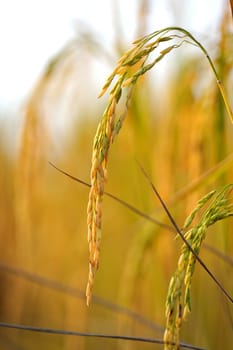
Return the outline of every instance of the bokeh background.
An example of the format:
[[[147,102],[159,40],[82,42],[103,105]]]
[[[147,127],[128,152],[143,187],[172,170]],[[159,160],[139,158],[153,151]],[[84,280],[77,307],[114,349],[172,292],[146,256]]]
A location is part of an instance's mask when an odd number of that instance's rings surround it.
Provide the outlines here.
[[[0,321],[46,327],[98,333],[143,336],[161,338],[165,322],[165,300],[169,281],[175,268],[181,244],[171,233],[147,222],[106,196],[103,207],[103,233],[100,268],[96,276],[92,306],[86,308],[85,293],[88,270],[88,252],[86,218],[88,189],[58,172],[48,162],[52,162],[62,169],[88,182],[89,178],[93,137],[108,98],[97,99],[99,91],[121,55],[130,47],[132,41],[141,35],[172,25],[185,27],[201,41],[213,59],[232,106],[233,76],[233,46],[231,9],[229,1],[151,1],[147,0],[123,1],[44,1],[22,1],[1,2],[0,157],[1,165],[0,188],[0,235],[1,239],[0,266]],[[134,92],[130,110],[120,135],[116,139],[109,156],[109,174],[106,190],[162,221],[167,222],[165,215],[139,169],[135,160],[139,160],[147,170],[180,226],[199,198],[211,189],[232,182],[233,148],[233,129],[212,73],[206,59],[197,49],[186,45],[170,55],[141,80]],[[197,265],[192,288],[192,312],[182,331],[182,340],[211,349],[230,349],[232,345],[233,317],[232,307],[201,268]],[[0,329],[0,349],[36,349],[143,349],[162,348],[158,345],[91,338],[49,335],[15,330]],[[231,295],[233,289],[232,266],[233,243],[232,219],[209,229],[206,241],[216,252],[202,248],[201,256]]]

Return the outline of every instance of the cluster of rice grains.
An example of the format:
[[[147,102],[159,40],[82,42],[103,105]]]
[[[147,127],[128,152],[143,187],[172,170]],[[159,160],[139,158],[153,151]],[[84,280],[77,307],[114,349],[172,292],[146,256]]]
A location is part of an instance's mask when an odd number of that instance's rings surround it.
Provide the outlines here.
[[[101,235],[101,204],[104,191],[104,186],[107,176],[107,163],[109,148],[114,139],[115,135],[119,133],[124,120],[126,116],[133,87],[140,76],[147,72],[169,52],[173,49],[178,47],[183,41],[179,44],[174,44],[162,50],[159,54],[153,61],[148,63],[149,56],[160,44],[177,38],[177,35],[167,35],[169,29],[161,31],[157,31],[134,42],[134,47],[125,53],[120,59],[117,66],[107,80],[99,96],[100,97],[105,93],[115,78],[117,79],[114,86],[110,92],[109,102],[104,112],[96,133],[93,146],[91,174],[91,187],[87,210],[88,238],[90,255],[89,268],[89,275],[86,293],[88,306],[90,304],[95,272],[98,268],[99,264],[99,259]],[[124,89],[128,89],[124,111],[118,118],[116,115],[116,110]]]
[[[175,349],[179,349],[179,334],[182,322],[182,320],[186,319],[188,314],[191,310],[191,299],[190,295],[192,278],[195,267],[196,259],[192,252],[189,249],[186,244],[183,244],[181,254],[178,261],[177,268],[170,282],[166,302],[166,329],[164,335],[164,340],[166,344],[165,350],[173,350],[175,344]],[[233,216],[233,205],[229,200],[229,196],[232,191],[233,187],[232,183],[222,188],[218,191],[214,190],[209,193],[199,200],[196,207],[187,218],[182,231],[186,231],[184,235],[186,239],[190,244],[196,254],[199,254],[202,243],[205,237],[207,228],[220,220]],[[201,209],[209,203],[210,203],[207,209],[202,214],[198,223],[190,229],[190,227],[197,213],[200,213]]]

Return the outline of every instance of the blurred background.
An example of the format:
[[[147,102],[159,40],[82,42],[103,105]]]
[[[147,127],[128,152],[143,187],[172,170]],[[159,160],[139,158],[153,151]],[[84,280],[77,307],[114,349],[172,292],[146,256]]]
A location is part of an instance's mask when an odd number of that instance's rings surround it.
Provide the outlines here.
[[[1,172],[0,181],[0,235],[1,239],[0,270],[0,321],[86,332],[140,336],[161,338],[165,322],[165,302],[168,285],[180,252],[181,243],[169,232],[144,220],[112,200],[106,197],[103,206],[103,233],[100,269],[96,275],[92,305],[87,309],[85,298],[89,256],[87,240],[86,213],[88,189],[61,174],[50,165],[50,161],[71,174],[89,182],[93,136],[107,102],[107,95],[97,100],[100,90],[122,54],[131,47],[131,42],[140,36],[168,26],[180,26],[190,31],[205,47],[212,58],[226,90],[229,101],[233,106],[233,44],[230,2],[224,0],[206,1],[112,0],[20,1],[10,0],[1,4],[0,22],[1,57],[0,72],[0,149]],[[146,168],[180,227],[198,199],[210,190],[232,181],[233,147],[233,130],[212,72],[205,58],[197,48],[186,45],[170,54],[140,81],[134,92],[129,113],[120,134],[116,139],[109,156],[109,177],[105,189],[165,223],[166,218],[150,188],[138,168],[135,158]],[[192,312],[182,331],[182,340],[213,350],[222,348],[230,349],[232,344],[233,310],[204,271],[197,265],[192,288]],[[15,330],[0,329],[0,349],[36,349],[143,349],[162,348],[158,345],[122,341],[40,334]],[[232,268],[233,241],[232,220],[230,219],[209,229],[206,241],[213,249],[202,248],[201,256],[231,295],[233,289]]]

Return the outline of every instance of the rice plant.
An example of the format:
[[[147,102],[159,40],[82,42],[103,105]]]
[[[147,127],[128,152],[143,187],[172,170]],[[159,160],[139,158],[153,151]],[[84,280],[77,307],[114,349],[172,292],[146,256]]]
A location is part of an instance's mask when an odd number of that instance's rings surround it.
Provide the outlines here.
[[[1,214],[0,232],[2,241],[0,268],[1,280],[1,327],[5,327],[0,336],[1,348],[43,349],[104,349],[180,348],[209,349],[232,348],[232,307],[230,302],[232,287],[232,199],[232,150],[233,142],[231,101],[232,81],[232,35],[229,31],[227,16],[223,17],[214,49],[201,42],[183,28],[165,28],[146,35],[146,1],[141,1],[139,17],[141,22],[136,31],[139,37],[127,52],[121,36],[116,37],[115,50],[110,56],[93,33],[70,41],[48,64],[24,106],[21,128],[17,130],[18,146],[14,158],[10,157],[4,142],[7,132],[1,124],[0,158],[3,171],[0,180],[1,196],[0,200]],[[110,66],[114,65],[113,57],[120,57],[101,92],[102,99],[91,101],[92,71],[89,66],[90,56],[106,60]],[[165,87],[153,75],[161,61],[176,63]],[[175,223],[175,228],[156,197],[153,182]],[[68,123],[61,136],[57,130],[58,119],[63,112]],[[178,55],[190,45],[197,54],[182,61]],[[108,89],[110,96],[96,132],[96,123],[105,103]],[[86,242],[86,205],[88,201],[88,249]],[[212,280],[201,264],[205,265],[216,281]],[[88,91],[87,102],[83,102],[83,91]],[[92,159],[90,184],[87,180]],[[67,175],[62,176],[50,163]],[[18,331],[11,329],[18,324],[22,326]],[[138,161],[146,170],[143,176]],[[86,288],[88,261],[89,265],[88,283]],[[85,51],[87,47],[91,49],[91,55]],[[46,329],[54,334],[46,335]]]

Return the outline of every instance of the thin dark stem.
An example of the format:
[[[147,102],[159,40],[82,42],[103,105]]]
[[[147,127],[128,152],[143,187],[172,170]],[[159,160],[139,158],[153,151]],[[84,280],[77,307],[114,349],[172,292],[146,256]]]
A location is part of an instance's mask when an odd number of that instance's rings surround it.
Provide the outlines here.
[[[127,208],[136,214],[153,223],[171,231],[174,231],[172,226],[168,225],[157,220],[148,215],[132,205],[114,195],[108,192],[104,191],[104,194],[109,197],[113,199]],[[65,175],[71,179],[85,186],[90,188],[91,186],[90,184],[76,177],[75,177],[61,169],[56,166],[51,162],[49,162],[49,164],[61,173]]]
[[[224,288],[214,275],[205,264],[193,249],[189,242],[186,240],[182,232],[178,226],[175,220],[171,214],[162,198],[152,182],[145,170],[142,166],[138,163],[139,166],[146,179],[147,179],[158,199],[167,215],[177,233],[195,257],[196,259],[208,274],[223,293],[231,303],[233,303],[233,299]]]
[[[172,226],[159,221],[155,219],[149,215],[141,211],[137,208],[116,196],[108,192],[104,192],[105,195],[119,203],[130,210],[131,211],[150,222],[166,229],[172,232],[176,232],[175,228]],[[231,266],[233,266],[233,259],[227,255],[221,252],[215,248],[205,243],[204,242],[203,247],[204,248],[208,250],[208,251],[230,265]],[[90,188],[92,186],[91,185],[84,181],[68,173],[54,165],[53,163],[49,162],[49,164],[62,174],[79,183],[85,186]],[[179,193],[178,196],[179,198]]]
[[[134,341],[148,343],[154,343],[164,345],[164,341],[159,339],[139,337],[128,336],[114,335],[108,334],[92,333],[80,332],[68,330],[54,329],[50,328],[40,327],[25,325],[15,324],[3,322],[0,322],[0,327],[5,328],[12,329],[16,329],[33,332],[44,333],[56,335],[61,335],[81,337],[90,337],[110,339],[117,339],[121,340]],[[180,347],[188,349],[200,350],[204,350],[205,349],[195,346],[184,343],[180,343]],[[175,343],[170,343],[170,345],[175,345]]]

